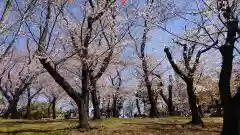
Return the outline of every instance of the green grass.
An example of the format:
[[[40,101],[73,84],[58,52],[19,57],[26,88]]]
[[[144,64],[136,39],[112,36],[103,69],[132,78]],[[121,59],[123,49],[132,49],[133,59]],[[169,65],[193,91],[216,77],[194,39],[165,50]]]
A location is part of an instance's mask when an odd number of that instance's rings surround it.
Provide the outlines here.
[[[91,125],[98,128],[92,130],[83,132],[78,130],[74,128],[77,124],[77,120],[50,120],[46,121],[42,120],[37,121],[19,120],[0,120],[0,135],[8,135],[12,134],[17,135],[215,135],[219,134],[221,128],[222,122],[222,118],[204,118],[203,120],[205,124],[204,128],[197,126],[185,125],[191,119],[187,117],[163,117],[165,118],[160,118],[152,119],[148,118],[140,119],[142,118],[119,119],[115,118],[99,120],[90,122]]]

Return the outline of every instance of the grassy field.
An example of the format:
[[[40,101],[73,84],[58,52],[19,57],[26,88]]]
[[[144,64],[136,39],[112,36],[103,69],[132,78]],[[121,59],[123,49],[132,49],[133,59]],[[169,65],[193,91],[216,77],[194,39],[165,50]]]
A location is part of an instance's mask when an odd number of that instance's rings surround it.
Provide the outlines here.
[[[137,118],[133,119],[114,119],[114,118],[95,121],[90,122],[92,126],[97,128],[89,131],[81,131],[75,128],[78,122],[74,120],[50,120],[46,121],[42,120],[37,121],[19,120],[0,120],[0,135],[218,135],[220,131],[222,124],[222,118],[203,118],[205,126],[204,128],[197,126],[193,126],[185,124],[191,119],[183,117],[164,117],[166,118],[150,119],[146,118],[146,119]]]

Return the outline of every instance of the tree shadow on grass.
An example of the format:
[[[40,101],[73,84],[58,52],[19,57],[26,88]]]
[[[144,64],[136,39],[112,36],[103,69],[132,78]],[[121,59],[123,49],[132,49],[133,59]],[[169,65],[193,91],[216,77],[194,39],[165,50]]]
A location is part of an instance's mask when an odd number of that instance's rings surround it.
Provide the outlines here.
[[[220,130],[216,129],[212,129],[208,126],[210,126],[209,123],[205,123],[207,127],[205,128],[197,127],[192,126],[192,127],[187,123],[167,123],[151,122],[146,122],[142,123],[124,123],[122,124],[132,125],[145,126],[145,128],[153,130],[162,131],[164,131],[170,133],[174,130],[177,131],[181,132],[188,131],[193,132],[197,132],[220,133]],[[220,127],[221,125],[222,124],[215,123],[214,126],[214,128]]]
[[[12,134],[15,135],[13,134],[24,133],[35,133],[33,132],[38,133],[44,133],[53,132],[64,131],[68,131],[78,129],[77,127],[73,127],[69,128],[65,128],[59,129],[47,130],[33,129],[23,129],[8,131],[0,131],[0,134]]]
[[[10,121],[0,122],[0,126],[12,126],[22,124],[40,124],[45,123],[43,124],[58,122],[66,122],[70,121],[68,122],[74,122],[78,120],[17,120],[15,121]]]

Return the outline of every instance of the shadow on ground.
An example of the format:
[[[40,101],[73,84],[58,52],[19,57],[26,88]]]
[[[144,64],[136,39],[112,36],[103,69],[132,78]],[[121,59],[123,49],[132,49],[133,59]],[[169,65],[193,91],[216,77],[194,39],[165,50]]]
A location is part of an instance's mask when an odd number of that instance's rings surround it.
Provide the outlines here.
[[[203,128],[200,126],[194,126],[190,124],[184,123],[169,123],[151,122],[146,122],[142,123],[123,123],[126,127],[126,125],[130,127],[140,127],[139,131],[140,130],[144,131],[143,132],[147,130],[150,131],[150,130],[154,132],[165,133],[173,133],[175,135],[174,133],[180,133],[199,134],[203,133],[212,134],[218,134],[220,133],[221,125],[223,124],[217,123],[213,123],[205,122],[204,124],[204,128]]]
[[[38,133],[46,133],[50,132],[65,131],[70,131],[78,128],[75,127],[73,128],[65,128],[59,129],[47,130],[33,129],[22,129],[10,131],[0,131],[0,134],[12,134],[25,133],[30,132],[31,133],[35,133],[33,132]]]
[[[57,122],[65,122],[67,121],[72,122],[70,121],[74,122],[78,120],[17,120],[15,121],[8,121],[0,122],[0,126],[10,126],[22,124],[45,124]]]

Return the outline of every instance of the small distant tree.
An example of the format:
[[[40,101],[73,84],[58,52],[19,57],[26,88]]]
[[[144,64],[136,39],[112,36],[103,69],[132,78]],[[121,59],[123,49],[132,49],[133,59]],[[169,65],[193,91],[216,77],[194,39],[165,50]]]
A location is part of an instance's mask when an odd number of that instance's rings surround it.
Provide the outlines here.
[[[47,99],[48,101],[48,113],[49,119],[52,113],[52,119],[56,119],[56,106],[59,101],[63,98],[64,94],[61,88],[58,86],[57,85],[54,81],[55,80],[49,79],[48,80],[49,76],[50,75],[46,75],[43,79],[45,79],[44,90],[42,93]]]
[[[121,110],[123,106],[123,102],[122,97],[120,93],[120,90],[122,83],[121,71],[120,72],[117,68],[116,71],[117,69],[116,73],[117,72],[116,76],[112,77],[114,76],[109,75],[111,82],[112,87],[116,90],[115,91],[112,96],[113,100],[112,109],[112,116],[115,117],[119,117],[120,115],[120,110]]]
[[[134,110],[136,106],[135,107],[134,99],[131,99],[127,100],[124,108],[124,112],[125,116],[129,117],[130,118],[134,116]]]
[[[40,91],[41,92],[43,88],[41,87],[39,88],[38,88],[33,92],[31,92],[31,88],[27,88],[27,102],[26,117],[27,119],[31,119],[31,106],[33,98],[37,96],[39,93],[40,95]]]

